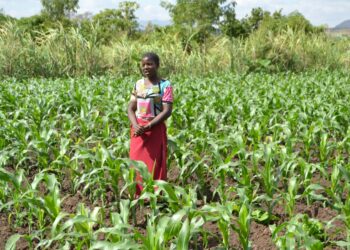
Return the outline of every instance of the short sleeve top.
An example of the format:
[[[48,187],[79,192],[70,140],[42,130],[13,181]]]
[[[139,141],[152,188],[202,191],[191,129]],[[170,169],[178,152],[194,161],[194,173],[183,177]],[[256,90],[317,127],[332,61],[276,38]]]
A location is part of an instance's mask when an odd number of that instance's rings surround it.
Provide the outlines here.
[[[161,112],[163,107],[163,103],[173,103],[173,90],[171,84],[168,80],[161,79],[159,83],[148,85],[145,84],[145,79],[139,79],[135,84],[133,92],[133,96],[136,97],[137,103],[137,107],[136,116],[139,118],[152,118],[156,116]]]

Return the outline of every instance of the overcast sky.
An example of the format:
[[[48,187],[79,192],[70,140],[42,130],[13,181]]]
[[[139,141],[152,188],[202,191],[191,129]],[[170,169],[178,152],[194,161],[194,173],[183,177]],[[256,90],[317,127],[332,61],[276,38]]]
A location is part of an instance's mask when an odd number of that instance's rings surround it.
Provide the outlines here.
[[[237,4],[236,8],[236,12],[239,18],[243,17],[249,13],[252,8],[260,6],[264,9],[271,11],[282,9],[284,14],[297,10],[303,14],[307,18],[315,25],[326,24],[332,27],[345,20],[350,19],[350,0],[259,0],[236,0]],[[16,17],[30,16],[39,13],[41,7],[40,0],[0,0],[0,7],[9,15]],[[137,15],[140,20],[169,20],[170,18],[166,10],[160,7],[160,0],[139,0],[137,1],[140,5],[140,10],[138,10]],[[88,12],[96,13],[106,8],[116,8],[121,1],[115,0],[80,0],[78,13]],[[175,0],[171,0],[171,2],[175,2]]]

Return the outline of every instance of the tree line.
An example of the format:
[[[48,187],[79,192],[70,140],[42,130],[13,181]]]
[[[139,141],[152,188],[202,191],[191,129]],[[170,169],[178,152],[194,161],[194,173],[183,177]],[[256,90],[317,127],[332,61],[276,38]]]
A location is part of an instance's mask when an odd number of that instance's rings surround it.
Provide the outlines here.
[[[171,19],[171,24],[166,26],[158,26],[150,23],[145,27],[141,28],[135,13],[140,7],[138,3],[134,1],[125,1],[121,2],[113,9],[106,9],[94,15],[92,13],[76,14],[79,6],[79,0],[41,0],[42,8],[40,13],[31,17],[15,18],[7,15],[2,11],[0,14],[0,25],[10,22],[14,23],[22,30],[31,34],[34,38],[40,34],[59,27],[69,28],[73,27],[78,29],[84,35],[89,36],[91,29],[95,29],[102,44],[111,44],[121,36],[127,36],[130,40],[147,39],[148,34],[161,34],[165,32],[169,34],[173,33],[177,35],[182,42],[187,51],[191,51],[191,44],[195,43],[201,45],[205,44],[208,39],[217,36],[226,36],[231,39],[236,38],[245,38],[258,29],[270,32],[279,32],[283,30],[291,29],[295,31],[302,31],[306,33],[319,33],[324,32],[325,27],[315,27],[300,12],[293,12],[287,15],[283,15],[281,10],[271,13],[258,7],[251,10],[251,13],[244,18],[239,20],[236,15],[235,9],[236,5],[236,1],[218,0],[178,0],[173,4],[166,1],[161,1],[161,6],[169,12]]]

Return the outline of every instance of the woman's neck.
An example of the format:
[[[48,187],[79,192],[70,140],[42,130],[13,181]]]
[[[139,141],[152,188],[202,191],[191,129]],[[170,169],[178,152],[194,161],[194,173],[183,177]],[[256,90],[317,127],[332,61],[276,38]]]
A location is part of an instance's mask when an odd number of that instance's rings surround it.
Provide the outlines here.
[[[161,80],[160,79],[158,75],[156,75],[152,77],[146,77],[146,81],[147,80],[152,83],[157,83]]]

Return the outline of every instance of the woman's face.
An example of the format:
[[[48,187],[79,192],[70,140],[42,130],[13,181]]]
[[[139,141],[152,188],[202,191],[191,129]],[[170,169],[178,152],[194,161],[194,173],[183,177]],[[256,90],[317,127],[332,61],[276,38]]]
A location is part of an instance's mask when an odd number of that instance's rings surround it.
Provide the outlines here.
[[[143,75],[148,78],[152,78],[158,75],[157,74],[158,67],[154,61],[147,57],[146,57],[142,59],[141,63],[141,67]]]

